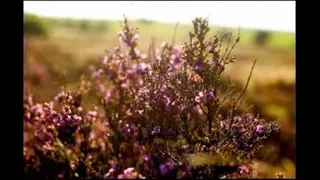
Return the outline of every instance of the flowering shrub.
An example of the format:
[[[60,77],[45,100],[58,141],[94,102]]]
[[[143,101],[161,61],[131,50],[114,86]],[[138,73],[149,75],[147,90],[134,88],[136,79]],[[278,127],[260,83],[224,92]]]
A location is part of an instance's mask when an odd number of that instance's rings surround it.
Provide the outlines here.
[[[165,43],[158,49],[151,45],[148,54],[143,53],[138,50],[138,29],[132,27],[126,19],[119,38],[123,46],[116,47],[113,52],[107,52],[100,67],[91,67],[92,75],[90,82],[82,80],[77,91],[61,90],[57,96],[51,101],[40,104],[35,102],[30,94],[25,96],[24,107],[25,134],[24,143],[25,175],[31,178],[52,178],[65,179],[78,177],[85,178],[116,178],[120,179],[151,178],[219,178],[252,177],[250,164],[262,141],[278,131],[280,127],[276,121],[269,122],[247,112],[243,113],[238,110],[243,98],[246,88],[240,94],[234,93],[234,87],[231,83],[227,89],[222,88],[220,78],[227,64],[234,62],[231,51],[240,39],[239,35],[234,44],[229,43],[225,51],[221,50],[221,40],[217,34],[212,39],[206,37],[209,31],[207,19],[197,18],[193,22],[194,30],[189,35],[189,41],[182,46]],[[94,105],[85,103],[85,97],[95,94],[101,103]]]

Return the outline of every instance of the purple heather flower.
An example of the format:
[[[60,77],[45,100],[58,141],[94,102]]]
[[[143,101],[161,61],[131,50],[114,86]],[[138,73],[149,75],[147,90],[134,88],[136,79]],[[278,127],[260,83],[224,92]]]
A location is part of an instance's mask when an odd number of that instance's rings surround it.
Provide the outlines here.
[[[264,126],[261,125],[257,125],[256,130],[256,132],[261,133],[265,132],[264,131]]]
[[[140,56],[141,59],[146,59],[147,57],[148,56],[144,53],[141,53]]]
[[[207,93],[206,96],[207,100],[211,99],[215,97],[214,93],[211,91]]]
[[[248,122],[249,120],[249,122],[253,120],[253,118],[248,112],[245,117]]]
[[[122,129],[122,135],[125,135],[131,132],[132,130],[130,125],[128,124],[126,124]]]
[[[204,97],[204,93],[203,92],[199,92],[197,96],[195,98],[195,102],[200,103],[203,97]]]
[[[105,65],[107,65],[109,57],[110,56],[105,55],[107,56],[104,56],[103,63]]]
[[[131,167],[126,169],[123,171],[123,174],[118,175],[118,179],[135,179],[137,177],[137,173],[136,173],[134,168]]]
[[[149,161],[149,157],[146,155],[145,154],[143,158],[145,161]]]
[[[204,65],[199,63],[200,64],[196,64],[194,67],[194,70],[201,72],[205,70],[205,69]]]
[[[125,82],[121,84],[121,88],[123,88],[127,87],[127,86],[126,82]]]
[[[115,168],[114,169],[113,167],[109,169],[108,174],[107,172],[104,176],[104,178],[108,178],[113,172],[114,174]]]
[[[104,70],[100,69],[99,70],[94,72],[92,76],[94,77],[92,78],[96,78],[100,79],[102,77],[103,71]]]
[[[131,167],[132,168],[128,168],[124,170],[124,174],[128,174],[134,172],[135,170],[135,169]]]
[[[167,162],[166,163],[165,165],[171,170],[174,169],[174,165],[172,159],[171,159]]]
[[[161,48],[163,48],[168,45],[167,44],[166,42],[162,42],[161,44]]]
[[[137,49],[134,50],[134,51],[137,56],[140,56],[140,51]]]
[[[93,117],[97,116],[97,112],[95,111],[88,111],[87,115]]]
[[[118,36],[123,37],[125,37],[125,35],[123,31],[120,31],[118,34]]]
[[[131,79],[134,78],[134,73],[135,75],[136,70],[132,69],[127,69],[126,73],[127,77],[127,78]]]
[[[117,177],[117,179],[125,179],[124,175],[123,174],[119,174]]]
[[[35,137],[39,138],[40,140],[41,136],[41,133],[39,131],[35,131],[34,135],[35,133]]]
[[[64,179],[64,175],[65,174],[61,173],[60,174],[59,173],[57,177],[59,178],[57,179]]]
[[[218,61],[218,59],[214,57],[211,59],[211,61],[213,65],[217,65]]]
[[[174,54],[172,55],[171,56],[171,61],[170,62],[174,65],[178,65],[182,62],[180,58],[180,56]]]
[[[173,53],[171,57],[171,59],[174,65],[175,64],[180,64],[181,62],[181,58],[180,60],[182,51],[181,47],[175,46],[173,49]]]
[[[190,173],[192,169],[192,166],[191,165],[187,165],[185,169],[187,173]]]
[[[156,126],[156,128],[155,126],[151,132],[152,135],[155,135],[160,133],[160,126]]]
[[[240,121],[241,121],[241,117],[237,116],[233,118],[233,122],[236,123]]]
[[[135,69],[136,73],[143,73],[144,71],[144,70],[141,66],[137,66]]]
[[[169,171],[166,165],[165,164],[161,164],[160,167],[160,171],[161,175],[167,175]]]
[[[165,95],[162,97],[164,98],[164,102],[166,106],[169,106],[171,102],[169,97]]]
[[[250,172],[249,168],[245,165],[243,165],[239,167],[239,170],[241,174],[249,174]]]
[[[119,35],[120,42],[121,41],[123,41],[125,43],[129,46],[131,46],[131,42],[126,36],[122,30],[118,35]]]
[[[149,91],[146,86],[143,86],[140,90],[140,92],[144,94],[149,92]]]
[[[139,34],[135,34],[133,37],[133,40],[135,40],[139,39],[140,35],[139,37]]]
[[[135,72],[138,73],[143,73],[144,72],[149,68],[147,64],[143,63],[142,63],[138,65],[135,65]]]
[[[238,145],[238,142],[236,138],[233,138],[232,140],[232,144],[236,146]]]

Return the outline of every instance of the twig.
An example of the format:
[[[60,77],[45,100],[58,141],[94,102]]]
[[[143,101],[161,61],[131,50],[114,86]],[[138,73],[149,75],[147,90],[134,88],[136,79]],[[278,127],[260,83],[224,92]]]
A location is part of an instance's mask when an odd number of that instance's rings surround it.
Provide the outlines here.
[[[221,60],[222,61],[226,60],[225,59],[225,57],[228,52],[231,42],[231,37],[233,36],[229,36],[227,47],[226,46],[225,52]],[[221,41],[223,41],[224,36],[223,35]]]
[[[172,39],[172,45],[174,45],[175,41],[176,34],[178,26],[179,26],[179,22],[177,22],[175,26],[175,27]]]
[[[253,70],[255,66],[257,60],[255,59],[250,71],[250,73],[247,80],[245,87],[240,95],[237,100],[236,100],[234,105],[233,108],[234,110],[235,106],[237,109],[239,105],[240,105],[242,101],[242,99],[248,87],[250,80],[251,79]],[[241,99],[240,103],[238,106],[237,104],[240,99]]]
[[[163,152],[162,150],[159,150],[161,154],[162,152],[163,155],[167,155],[168,156],[179,165],[181,164],[178,160],[171,155],[171,154]]]
[[[215,115],[213,116],[217,117],[218,114],[225,101],[226,101],[228,96],[233,92],[233,86],[231,86],[231,83],[230,76],[228,76],[228,80],[229,86],[226,92],[226,93],[222,99],[222,100],[216,111]]]
[[[226,59],[228,59],[231,53],[236,45],[237,43],[238,45],[238,41],[239,42],[241,37],[240,32],[240,27],[238,30],[238,35],[236,40],[233,45],[229,51],[227,56]]]

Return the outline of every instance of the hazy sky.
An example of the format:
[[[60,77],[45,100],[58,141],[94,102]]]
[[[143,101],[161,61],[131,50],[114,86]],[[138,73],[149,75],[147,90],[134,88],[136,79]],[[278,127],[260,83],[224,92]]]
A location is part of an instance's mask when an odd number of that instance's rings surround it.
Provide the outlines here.
[[[24,1],[24,11],[33,13],[44,16],[60,17],[81,18],[106,19],[115,19],[119,20],[123,18],[123,13],[131,19],[142,18],[156,20],[166,22],[171,22],[190,23],[193,18],[201,16],[209,18],[211,24],[234,27],[253,28],[275,30],[295,32],[295,1],[206,1],[139,1],[56,1]]]

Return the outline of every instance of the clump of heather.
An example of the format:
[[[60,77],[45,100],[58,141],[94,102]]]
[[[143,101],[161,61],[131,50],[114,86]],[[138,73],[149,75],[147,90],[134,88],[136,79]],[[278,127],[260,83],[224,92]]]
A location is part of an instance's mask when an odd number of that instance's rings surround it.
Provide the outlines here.
[[[280,125],[275,121],[267,121],[254,114],[238,111],[248,84],[240,94],[236,93],[231,82],[228,89],[223,88],[220,79],[227,64],[235,62],[231,52],[240,39],[239,35],[234,43],[229,42],[224,50],[221,49],[221,36],[208,37],[209,28],[207,19],[197,18],[193,21],[194,30],[189,35],[189,41],[180,46],[164,42],[157,50],[152,44],[147,53],[140,52],[138,48],[138,31],[125,19],[122,30],[119,34],[120,45],[111,52],[107,52],[100,67],[91,67],[92,74],[91,81],[92,87],[86,87],[87,82],[82,81],[77,91],[71,92],[63,88],[52,101],[40,104],[34,102],[31,95],[26,96],[24,104],[25,136],[24,151],[25,171],[27,176],[34,178],[39,177],[65,179],[78,177],[83,178],[116,178],[120,179],[153,178],[245,178],[252,177],[252,170],[250,165],[263,141],[278,131]],[[83,98],[88,95],[88,91],[96,93],[100,104],[90,106],[84,103]]]

